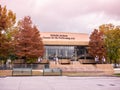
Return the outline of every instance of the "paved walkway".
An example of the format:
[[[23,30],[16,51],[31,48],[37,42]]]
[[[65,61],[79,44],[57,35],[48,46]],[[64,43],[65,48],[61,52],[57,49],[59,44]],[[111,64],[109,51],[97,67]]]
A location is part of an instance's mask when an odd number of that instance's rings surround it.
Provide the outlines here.
[[[75,77],[59,76],[32,76],[28,77],[0,77],[0,90],[120,90],[120,78],[118,77]]]

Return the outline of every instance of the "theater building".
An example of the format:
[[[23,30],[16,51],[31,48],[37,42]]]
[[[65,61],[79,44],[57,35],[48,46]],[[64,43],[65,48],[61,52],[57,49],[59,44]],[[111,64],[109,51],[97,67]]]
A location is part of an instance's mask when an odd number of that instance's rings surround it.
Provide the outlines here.
[[[86,56],[88,52],[87,51],[88,44],[89,40],[89,36],[88,34],[80,33],[75,33],[59,32],[41,32],[41,36],[44,44],[45,46],[45,51],[44,58],[48,59],[49,60],[53,60],[56,55],[59,59],[75,59],[74,56],[75,57],[77,57],[76,59],[78,58],[82,56]]]

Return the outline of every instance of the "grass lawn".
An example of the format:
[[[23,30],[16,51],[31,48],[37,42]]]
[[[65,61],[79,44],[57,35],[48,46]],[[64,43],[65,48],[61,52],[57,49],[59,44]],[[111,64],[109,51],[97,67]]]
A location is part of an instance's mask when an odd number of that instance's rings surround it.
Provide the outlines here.
[[[113,75],[119,77],[120,77],[120,73],[116,73],[116,74]]]

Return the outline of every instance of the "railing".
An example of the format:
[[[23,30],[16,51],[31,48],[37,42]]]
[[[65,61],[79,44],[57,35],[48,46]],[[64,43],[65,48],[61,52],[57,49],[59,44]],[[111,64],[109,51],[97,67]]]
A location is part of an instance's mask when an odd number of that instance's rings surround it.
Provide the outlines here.
[[[23,75],[32,75],[32,68],[13,68],[12,71],[12,76]]]
[[[0,70],[12,70],[14,68],[27,68],[38,69],[42,69],[46,67],[49,67],[49,64],[21,64],[17,63],[19,64],[12,64],[8,67],[6,64],[2,65],[0,65]]]
[[[43,71],[43,76],[48,75],[58,75],[62,76],[62,70],[59,68],[51,68],[53,69],[49,68],[44,68]]]

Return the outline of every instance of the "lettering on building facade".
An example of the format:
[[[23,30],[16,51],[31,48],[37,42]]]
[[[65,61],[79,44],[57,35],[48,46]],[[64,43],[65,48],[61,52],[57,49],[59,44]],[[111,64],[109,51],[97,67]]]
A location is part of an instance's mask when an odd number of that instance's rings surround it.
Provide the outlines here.
[[[71,40],[75,40],[75,38],[73,37],[67,36],[69,35],[62,34],[58,35],[60,34],[50,34],[50,36],[44,36],[41,38],[46,39],[62,39]]]

